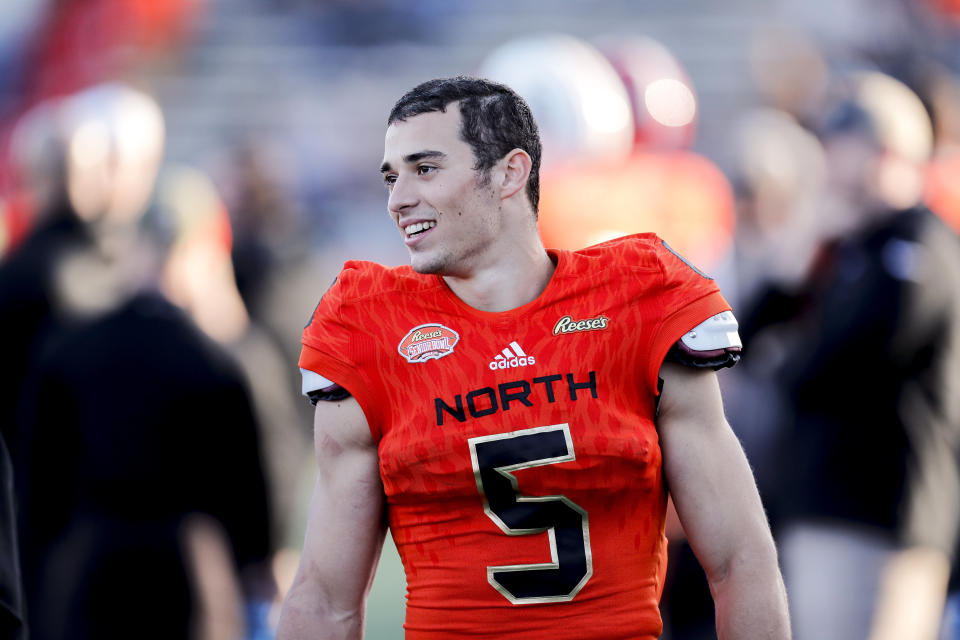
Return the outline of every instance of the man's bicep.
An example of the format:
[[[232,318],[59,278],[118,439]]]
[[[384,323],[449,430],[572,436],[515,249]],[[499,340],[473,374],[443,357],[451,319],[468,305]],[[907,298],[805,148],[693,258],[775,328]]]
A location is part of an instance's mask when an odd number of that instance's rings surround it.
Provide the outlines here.
[[[658,422],[666,478],[684,530],[698,558],[711,579],[722,577],[737,554],[750,545],[759,543],[768,548],[770,534],[753,476],[739,442],[725,420],[716,373],[667,363],[661,369],[663,385]]]
[[[300,579],[311,579],[335,608],[345,610],[361,605],[379,557],[385,533],[383,489],[379,474],[377,451],[361,408],[355,399],[347,398],[337,402],[318,402],[315,414],[315,447],[318,463],[318,474],[310,509]]]

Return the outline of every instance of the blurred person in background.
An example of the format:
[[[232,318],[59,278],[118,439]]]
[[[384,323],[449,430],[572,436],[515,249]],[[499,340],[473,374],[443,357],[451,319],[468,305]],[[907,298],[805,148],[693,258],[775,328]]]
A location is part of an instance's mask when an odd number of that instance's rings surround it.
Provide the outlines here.
[[[730,372],[725,396],[730,422],[748,453],[772,524],[776,527],[775,487],[781,472],[776,444],[790,413],[784,391],[776,377],[791,343],[792,334],[785,320],[794,317],[797,297],[823,238],[817,223],[817,210],[822,200],[827,171],[825,153],[818,139],[791,115],[778,109],[760,108],[745,113],[735,128],[732,147],[735,153],[732,178],[736,186],[738,219],[735,240],[736,299],[741,335],[749,343],[751,356]]]
[[[786,604],[772,540],[748,465],[724,419],[714,369],[735,363],[739,349],[732,316],[715,283],[685,262],[653,234],[632,235],[577,252],[544,250],[536,225],[541,147],[536,125],[524,100],[503,85],[463,77],[425,82],[401,97],[389,115],[382,172],[389,194],[388,209],[410,252],[412,269],[350,261],[322,298],[303,334],[304,391],[316,402],[315,445],[320,467],[298,576],[282,610],[279,638],[361,638],[366,597],[388,525],[404,561],[408,582],[406,637],[657,638],[663,629],[657,607],[665,566],[666,479],[684,525],[714,588],[718,628],[723,638],[790,638]]]
[[[232,241],[230,253],[236,289],[240,295],[259,343],[281,353],[285,363],[298,358],[303,322],[289,309],[312,296],[317,278],[327,279],[328,268],[318,268],[313,260],[324,260],[309,245],[310,232],[304,224],[303,216],[289,193],[291,168],[288,159],[265,140],[249,140],[238,146],[229,157],[227,170],[218,177],[229,217]],[[295,400],[302,439],[309,439],[310,431],[304,428],[312,419],[312,406]],[[269,377],[276,387],[289,375],[285,364],[282,374],[278,372],[261,375],[265,382]],[[285,396],[298,385],[283,385]],[[293,501],[294,496],[284,491],[283,501]],[[266,415],[283,415],[270,410]],[[298,549],[301,532],[296,535]],[[268,347],[266,342],[271,342],[276,346]],[[260,371],[270,368],[261,366]]]
[[[268,167],[271,163],[264,153],[265,144],[250,142],[237,149],[231,159],[231,191],[228,208],[233,232],[231,255],[237,288],[251,314],[263,323],[270,310],[269,301],[272,286],[276,286],[277,274],[298,236],[299,229],[287,198]]]
[[[62,152],[64,148],[54,102],[48,102],[37,107],[22,119],[14,134],[14,153],[28,184],[32,187],[33,231],[16,253],[4,254],[0,269],[0,341],[4,357],[4,366],[0,375],[0,462],[2,466],[3,511],[0,558],[0,614],[0,636],[18,638],[25,633],[26,614],[20,563],[17,526],[17,504],[12,461],[17,452],[16,418],[27,372],[40,352],[45,341],[65,320],[56,308],[53,278],[63,254],[69,247],[84,243],[85,239],[75,213],[70,207]]]
[[[269,335],[249,313],[238,289],[231,258],[234,234],[226,208],[210,178],[196,169],[184,165],[166,168],[160,177],[155,207],[149,212],[147,222],[157,243],[162,247],[161,286],[166,297],[189,314],[199,328],[229,353],[240,366],[248,384],[258,420],[272,514],[271,538],[277,551],[283,551],[293,559],[299,554],[299,540],[302,535],[298,500],[301,485],[310,465],[309,437],[300,420],[295,383],[290,377],[284,356]],[[284,592],[292,578],[278,575],[280,590]],[[261,606],[270,606],[270,601],[262,601]]]
[[[12,463],[2,434],[0,434],[0,510],[0,637],[11,640],[21,640],[26,637],[25,617],[23,590],[17,539],[16,510]]]
[[[136,229],[152,193],[163,148],[163,117],[153,99],[122,85],[100,85],[65,99],[56,108],[60,137],[52,148],[64,171],[44,177],[65,182],[55,191],[63,194],[86,241],[62,251],[49,276],[54,308],[71,320],[36,355],[19,410],[17,430],[20,445],[15,460],[27,610],[32,638],[238,638],[244,633],[243,603],[272,597],[271,582],[261,579],[269,550],[269,517],[256,425],[246,386],[235,364],[180,311],[154,291],[157,260]]]
[[[960,419],[960,242],[954,232],[922,205],[924,167],[931,153],[930,121],[919,99],[904,84],[876,72],[855,75],[820,127],[827,161],[827,191],[817,219],[825,241],[803,284],[794,294],[793,317],[781,312],[796,336],[782,360],[781,379],[794,422],[783,435],[780,463],[779,539],[797,640],[937,638],[960,514],[960,478],[957,455]],[[781,310],[791,308],[776,296]]]
[[[934,154],[927,173],[925,204],[960,234],[960,132],[960,79],[948,69],[939,65],[931,65],[925,75],[923,95],[931,111],[934,125]],[[943,635],[944,640],[960,640],[960,537],[954,555]]]
[[[924,97],[932,112],[934,128],[934,152],[928,171],[926,184],[925,203],[960,234],[960,182],[957,178],[960,174],[960,78],[949,69],[936,65],[930,65],[924,81]]]
[[[771,290],[783,291],[791,306],[785,313],[789,318],[794,306],[793,300],[822,238],[815,225],[815,207],[820,204],[826,171],[823,148],[814,135],[802,127],[792,115],[779,109],[757,108],[744,113],[731,129],[730,148],[733,153],[731,179],[735,186],[737,218],[732,274],[735,285],[732,304],[737,309],[741,335],[749,354],[722,378],[726,414],[750,461],[764,505],[775,534],[779,509],[776,490],[782,464],[776,447],[789,416],[789,404],[776,375],[790,342],[790,333],[782,323],[771,323],[753,311],[761,304],[767,312],[783,312],[778,301],[771,300]],[[708,584],[689,546],[683,544],[682,531],[670,537],[673,555],[668,569],[662,609],[672,640],[715,640],[714,612]]]
[[[15,459],[17,450],[17,435],[14,425],[26,373],[41,351],[46,339],[67,325],[70,320],[63,306],[59,304],[56,281],[68,254],[90,245],[90,238],[70,197],[70,189],[78,189],[86,177],[80,166],[68,176],[67,161],[72,148],[68,135],[70,112],[61,101],[52,100],[40,104],[21,119],[14,133],[12,153],[20,168],[31,205],[31,231],[23,243],[4,257],[0,267],[0,337],[5,365],[0,372],[0,430],[7,440]]]

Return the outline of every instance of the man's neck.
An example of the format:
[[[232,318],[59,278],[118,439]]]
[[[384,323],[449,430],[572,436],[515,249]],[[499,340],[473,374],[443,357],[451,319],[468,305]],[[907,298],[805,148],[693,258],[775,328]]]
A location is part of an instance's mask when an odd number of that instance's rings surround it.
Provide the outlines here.
[[[486,268],[477,270],[468,277],[442,276],[450,288],[463,302],[479,310],[491,312],[500,312],[514,309],[530,302],[538,297],[548,285],[556,266],[538,239],[536,243],[520,251],[512,252],[508,259],[502,259]]]

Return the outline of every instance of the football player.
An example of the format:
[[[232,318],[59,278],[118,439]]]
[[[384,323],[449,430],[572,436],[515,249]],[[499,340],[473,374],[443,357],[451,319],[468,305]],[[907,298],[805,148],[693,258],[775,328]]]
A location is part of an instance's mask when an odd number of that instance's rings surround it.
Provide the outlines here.
[[[712,586],[721,638],[782,639],[790,637],[785,593],[770,532],[744,453],[724,418],[715,369],[732,364],[740,356],[736,322],[714,282],[685,262],[654,234],[633,235],[575,252],[544,249],[537,230],[538,177],[541,149],[535,122],[525,102],[505,85],[460,77],[426,82],[400,98],[389,117],[381,172],[389,194],[388,211],[411,257],[411,266],[392,268],[350,261],[321,300],[303,334],[303,390],[316,402],[315,439],[319,470],[300,567],[281,614],[279,638],[361,638],[366,597],[388,526],[405,567],[408,585],[406,638],[657,638],[663,630],[658,608],[666,564],[665,518],[668,490]]]

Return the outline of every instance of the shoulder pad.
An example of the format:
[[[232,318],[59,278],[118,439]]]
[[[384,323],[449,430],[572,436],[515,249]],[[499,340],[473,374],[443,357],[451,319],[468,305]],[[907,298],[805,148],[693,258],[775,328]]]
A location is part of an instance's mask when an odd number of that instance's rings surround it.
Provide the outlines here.
[[[338,401],[346,398],[351,395],[347,390],[336,383],[310,370],[301,368],[302,378],[302,393],[310,399],[311,403],[315,405],[319,401]]]
[[[699,352],[730,348],[742,348],[742,343],[738,333],[738,322],[731,311],[724,311],[707,319],[682,336],[681,341],[690,351]]]
[[[718,369],[732,366],[739,361],[742,344],[737,331],[738,324],[731,311],[725,311],[710,318],[688,332],[670,348],[665,359],[689,367]]]

